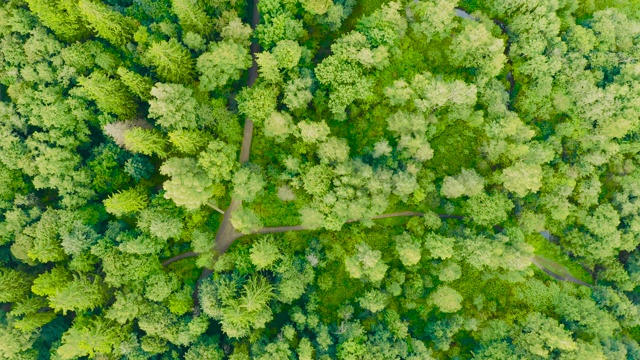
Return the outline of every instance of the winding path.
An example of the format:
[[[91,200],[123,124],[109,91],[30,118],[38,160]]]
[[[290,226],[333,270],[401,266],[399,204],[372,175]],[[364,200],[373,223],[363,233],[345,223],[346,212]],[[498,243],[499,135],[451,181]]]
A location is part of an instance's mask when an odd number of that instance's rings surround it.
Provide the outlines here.
[[[311,230],[302,225],[270,227],[264,227],[250,234],[244,234],[237,231],[231,223],[230,219],[234,212],[242,206],[242,202],[238,199],[232,198],[229,206],[224,213],[224,217],[216,234],[213,250],[217,257],[225,253],[235,240],[246,235],[280,233],[291,231],[300,231]],[[532,256],[531,263],[555,279],[574,283],[590,287],[592,286],[572,276],[567,269],[552,261],[538,256]],[[253,121],[246,117],[243,132],[243,139],[238,163],[242,165],[249,161],[254,127]],[[250,48],[253,62],[248,74],[247,87],[253,86],[258,76],[258,66],[256,60],[256,54],[260,52],[260,45],[253,41]],[[397,217],[425,216],[425,213],[420,212],[404,211],[379,215],[372,217],[373,220]],[[190,251],[175,256],[162,262],[163,268],[182,259],[198,256],[196,252]],[[260,14],[258,10],[258,0],[253,0],[251,25],[254,30],[260,21]],[[462,9],[456,7],[455,12],[456,16],[476,21],[478,20]],[[447,214],[437,214],[442,219],[464,219],[463,216]],[[212,269],[204,268],[199,280],[212,275]],[[196,305],[198,303],[198,287],[196,287],[193,296]],[[509,79],[510,71],[507,77],[511,85],[511,94],[514,85],[513,78]],[[345,223],[352,223],[364,220],[362,219],[349,219]],[[503,230],[499,226],[493,226],[498,232]],[[560,269],[560,273],[554,272],[551,268]],[[541,236],[545,236],[546,231],[541,231]],[[504,25],[500,28],[505,32]]]

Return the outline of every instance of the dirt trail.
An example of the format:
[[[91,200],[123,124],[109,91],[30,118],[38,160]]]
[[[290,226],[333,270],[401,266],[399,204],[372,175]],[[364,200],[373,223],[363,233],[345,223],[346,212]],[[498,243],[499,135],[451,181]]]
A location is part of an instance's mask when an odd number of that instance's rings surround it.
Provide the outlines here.
[[[235,230],[230,220],[233,212],[242,206],[242,202],[238,199],[232,198],[229,206],[226,210],[222,221],[215,236],[215,244],[213,250],[216,254],[221,254],[225,253],[234,241],[243,235]],[[249,162],[254,125],[252,120],[246,118],[244,126],[243,138],[239,160],[241,165]],[[260,52],[260,47],[258,43],[252,43],[250,49],[253,62],[248,74],[247,85],[249,87],[253,86],[258,76],[258,66],[256,60],[256,54]],[[252,13],[251,26],[254,30],[260,20],[260,15],[257,7],[259,0],[254,0]],[[199,278],[202,279],[211,275],[212,270],[205,268]],[[197,297],[197,287],[194,296]]]
[[[230,220],[233,212],[242,206],[242,201],[232,198],[229,206],[224,214],[223,220],[216,234],[213,251],[218,255],[226,252],[235,240],[245,235],[235,230]],[[534,255],[531,260],[534,265],[556,279],[590,287],[590,285],[572,276],[566,269],[560,274],[552,270],[560,265]],[[243,138],[239,160],[240,164],[244,164],[249,161],[254,125],[250,119],[246,118],[244,126]],[[253,62],[248,75],[247,86],[252,87],[258,76],[258,66],[256,62],[256,54],[260,52],[260,47],[258,43],[251,43],[251,53]],[[290,231],[302,231],[307,230],[302,224],[293,226],[265,227],[254,232],[251,234],[261,234],[280,233]],[[397,217],[424,216],[424,213],[418,212],[405,211],[375,216],[371,219],[380,219]],[[161,265],[165,267],[174,262],[182,259],[199,255],[192,250],[164,261]],[[257,7],[259,0],[254,0],[251,25],[254,30],[260,20],[260,15]],[[455,8],[456,15],[462,18],[476,20],[475,18],[460,8]],[[444,214],[438,216],[443,219],[453,218],[458,219],[464,219],[463,216]],[[210,276],[213,271],[205,268],[199,279]],[[359,222],[363,219],[349,219],[347,223]],[[197,301],[197,286],[193,298]]]

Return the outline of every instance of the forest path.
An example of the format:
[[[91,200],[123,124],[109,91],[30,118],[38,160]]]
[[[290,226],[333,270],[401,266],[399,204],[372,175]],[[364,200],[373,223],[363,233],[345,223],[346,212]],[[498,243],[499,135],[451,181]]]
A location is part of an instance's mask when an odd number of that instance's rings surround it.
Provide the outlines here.
[[[217,231],[215,239],[214,252],[219,255],[225,253],[235,240],[246,235],[239,232],[233,227],[230,220],[233,212],[242,206],[242,201],[232,198],[229,206],[224,213],[223,221]],[[538,256],[532,256],[531,263],[555,279],[562,281],[566,281],[590,287],[591,285],[580,280],[571,275],[567,269],[556,263]],[[251,119],[245,118],[242,146],[239,161],[241,165],[249,161],[254,125]],[[258,66],[256,60],[256,54],[260,52],[260,47],[258,43],[251,43],[251,53],[253,62],[248,75],[247,86],[252,87],[258,76]],[[280,233],[290,231],[299,231],[310,230],[301,225],[293,226],[265,227],[250,234],[261,234]],[[424,216],[424,213],[418,212],[405,211],[401,212],[382,214],[371,218],[380,219],[398,217]],[[162,265],[167,266],[175,261],[199,255],[192,250],[164,261]],[[260,14],[257,7],[259,0],[254,0],[251,27],[255,29],[260,20]],[[477,20],[461,8],[455,8],[456,16],[467,19]],[[438,214],[441,219],[453,218],[458,219],[464,219],[463,216],[444,214]],[[200,279],[211,275],[212,270],[205,268],[201,274]],[[350,219],[345,222],[350,223],[361,221],[363,219]],[[197,287],[193,297],[197,302]],[[554,271],[557,267],[561,271]]]
[[[540,256],[536,255],[531,258],[531,262],[540,269],[546,273],[550,276],[558,280],[571,282],[576,284],[585,286],[592,287],[592,285],[578,279],[571,274],[568,269],[558,263]]]
[[[235,210],[239,209],[242,205],[241,199],[232,198],[229,206],[224,213],[223,220],[220,225],[216,234],[213,250],[215,254],[221,254],[225,253],[234,241],[243,235],[234,228],[231,222],[231,217]],[[249,161],[253,134],[254,125],[252,119],[246,118],[243,133],[243,137],[239,159],[241,166]],[[249,71],[247,82],[248,87],[252,87],[258,76],[258,66],[256,60],[256,54],[261,51],[258,43],[251,43],[250,52],[253,60],[252,65]],[[258,10],[258,4],[259,0],[254,0],[252,13],[251,26],[254,30],[260,21],[260,14]],[[205,268],[201,274],[200,279],[207,277],[213,273],[211,269]],[[164,262],[171,263],[173,258]],[[190,256],[198,255],[194,253]]]

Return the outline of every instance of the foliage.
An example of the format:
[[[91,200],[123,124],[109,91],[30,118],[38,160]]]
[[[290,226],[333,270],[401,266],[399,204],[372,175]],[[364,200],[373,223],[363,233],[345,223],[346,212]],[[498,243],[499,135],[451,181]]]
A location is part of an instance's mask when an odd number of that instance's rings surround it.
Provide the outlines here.
[[[9,0],[0,4],[0,359],[316,359],[640,359],[640,161],[638,141],[640,125],[640,12],[635,1],[263,0],[255,3],[235,0]]]

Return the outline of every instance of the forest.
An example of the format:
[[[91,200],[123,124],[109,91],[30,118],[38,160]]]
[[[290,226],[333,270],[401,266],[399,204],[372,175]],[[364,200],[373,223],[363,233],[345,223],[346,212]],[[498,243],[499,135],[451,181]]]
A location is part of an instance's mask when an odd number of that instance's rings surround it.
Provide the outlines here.
[[[640,0],[1,0],[0,5],[0,359],[199,360],[517,359],[606,360],[640,359]]]

